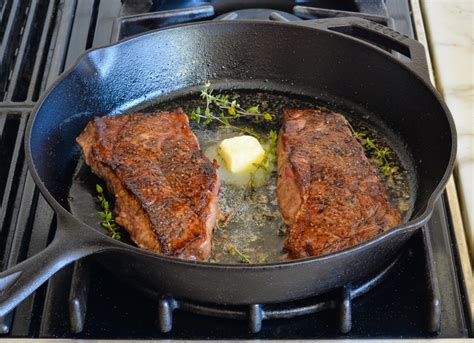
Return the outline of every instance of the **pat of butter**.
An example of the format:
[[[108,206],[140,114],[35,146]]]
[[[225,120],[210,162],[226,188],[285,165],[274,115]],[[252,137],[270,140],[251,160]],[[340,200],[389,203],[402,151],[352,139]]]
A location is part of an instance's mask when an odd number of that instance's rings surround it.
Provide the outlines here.
[[[244,135],[222,140],[219,146],[219,154],[223,160],[227,169],[233,173],[238,173],[251,170],[255,168],[255,164],[259,163],[263,160],[265,153],[264,149],[256,138],[248,135]]]

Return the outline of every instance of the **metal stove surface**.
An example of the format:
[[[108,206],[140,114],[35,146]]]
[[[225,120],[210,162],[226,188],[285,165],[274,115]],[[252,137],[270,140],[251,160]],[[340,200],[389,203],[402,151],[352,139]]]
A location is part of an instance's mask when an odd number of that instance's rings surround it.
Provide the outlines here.
[[[330,306],[325,310],[295,318],[264,320],[260,333],[250,333],[246,321],[204,316],[177,309],[173,315],[173,331],[161,333],[159,317],[160,299],[153,300],[130,288],[96,264],[86,259],[64,269],[19,306],[12,315],[0,319],[0,329],[7,333],[2,337],[48,337],[138,339],[158,338],[173,339],[285,339],[410,337],[417,338],[468,337],[468,331],[463,294],[460,288],[456,248],[453,244],[449,211],[444,196],[437,204],[433,217],[424,230],[414,237],[396,264],[383,280],[367,293],[351,301],[352,330],[346,334],[340,319],[340,306]],[[55,235],[55,216],[34,185],[25,165],[22,144],[23,133],[28,116],[40,93],[86,49],[100,46],[152,29],[187,21],[218,19],[235,20],[252,13],[240,9],[258,7],[261,14],[271,20],[297,20],[349,15],[359,15],[388,25],[410,36],[414,35],[408,2],[391,0],[319,1],[165,1],[101,0],[7,0],[0,3],[0,33],[3,37],[0,47],[0,112],[0,253],[3,270],[42,250]],[[340,304],[337,296],[329,295],[329,303]]]

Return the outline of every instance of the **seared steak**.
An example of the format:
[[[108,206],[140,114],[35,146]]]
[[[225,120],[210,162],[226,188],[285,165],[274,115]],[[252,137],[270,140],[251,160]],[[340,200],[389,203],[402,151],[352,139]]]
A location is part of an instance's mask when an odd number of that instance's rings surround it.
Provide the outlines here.
[[[284,113],[284,122],[280,132],[278,144],[278,182],[277,189],[279,205],[284,221],[289,227],[289,234],[284,244],[291,258],[297,258],[327,254],[345,249],[371,238],[401,223],[400,215],[390,204],[380,179],[372,169],[361,145],[352,135],[348,122],[341,114],[317,109],[287,109]]]
[[[212,163],[201,152],[198,141],[189,126],[188,117],[181,111],[172,112],[150,113],[138,113],[113,117],[103,117],[92,120],[77,139],[82,149],[85,161],[91,167],[92,171],[107,182],[108,189],[115,195],[116,222],[127,230],[135,243],[142,248],[165,255],[191,260],[206,260],[210,256],[212,231],[219,211],[218,202],[219,181],[216,162]]]

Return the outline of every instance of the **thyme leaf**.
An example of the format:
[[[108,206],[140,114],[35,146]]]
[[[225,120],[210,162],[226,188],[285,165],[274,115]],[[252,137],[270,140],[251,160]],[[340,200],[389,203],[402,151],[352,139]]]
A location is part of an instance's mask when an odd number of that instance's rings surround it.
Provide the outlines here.
[[[243,253],[233,244],[227,241],[226,245],[226,249],[228,253],[232,256],[236,256],[238,257],[240,262],[248,264],[253,263],[260,263],[260,264],[268,262],[268,255],[263,255],[257,258],[253,262],[251,257],[248,255]]]
[[[368,136],[367,132],[357,132],[351,127],[352,132],[353,136],[357,138],[364,148],[366,152],[370,154],[378,169],[384,176],[391,176],[399,171],[399,167],[395,163],[390,160],[390,156],[392,155],[392,151],[387,147],[380,147],[376,141],[376,140]]]
[[[252,263],[251,260],[250,256],[242,253],[235,245],[229,242],[228,242],[226,246],[227,251],[230,255],[234,256],[238,256],[241,263],[245,263],[249,264]]]
[[[201,119],[206,126],[212,122],[218,122],[225,127],[233,126],[229,122],[229,120],[236,119],[242,117],[249,117],[260,118],[267,121],[273,120],[274,116],[271,114],[260,110],[258,105],[247,108],[242,107],[237,101],[236,99],[230,100],[228,95],[220,94],[216,93],[211,87],[211,83],[207,82],[203,87],[199,96],[205,101],[205,106],[204,111],[200,106],[190,113],[190,119],[200,124]]]
[[[258,170],[262,170],[269,174],[271,174],[273,170],[272,166],[276,164],[277,158],[277,147],[278,133],[274,130],[270,130],[268,134],[267,140],[267,144],[264,144],[260,138],[260,142],[264,148],[265,152],[263,160],[259,163],[255,165],[256,169],[250,173],[249,185],[252,189],[256,187],[256,179],[255,174]]]
[[[270,121],[274,119],[274,115],[261,110],[259,105],[251,106],[247,108],[242,107],[235,99],[230,99],[228,95],[216,93],[211,87],[209,80],[203,87],[199,96],[205,101],[205,107],[198,107],[190,113],[190,119],[198,123],[202,123],[205,125],[215,122],[219,123],[223,128],[229,128],[244,134],[252,136],[258,139],[264,148],[265,152],[264,159],[258,164],[256,164],[256,169],[251,173],[249,182],[252,188],[256,186],[255,173],[260,169],[266,172],[271,172],[271,165],[276,162],[276,144],[278,136],[276,131],[271,130],[268,135],[257,133],[254,129],[246,127],[239,127],[231,124],[231,121],[243,117],[252,117],[266,121]],[[266,144],[269,147],[265,148]]]
[[[116,223],[111,212],[109,202],[107,201],[103,192],[103,188],[98,184],[96,184],[97,198],[103,210],[98,212],[99,217],[103,219],[100,225],[107,230],[108,235],[113,238],[117,240],[121,240],[121,234],[120,229]]]

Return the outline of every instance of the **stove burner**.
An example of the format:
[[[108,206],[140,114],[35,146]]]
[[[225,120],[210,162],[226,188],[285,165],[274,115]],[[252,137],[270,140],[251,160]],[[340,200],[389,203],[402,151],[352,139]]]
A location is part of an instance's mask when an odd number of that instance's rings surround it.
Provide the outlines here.
[[[238,9],[237,3],[216,1],[211,3],[198,3],[203,6],[183,8],[179,6],[184,4],[180,2],[173,3],[172,9],[167,9],[170,4],[163,2],[156,12],[135,12],[136,1],[140,4],[142,0],[127,0],[121,9],[121,16],[115,19],[112,31],[111,41],[115,42],[131,36],[149,31],[182,23],[204,20],[264,20],[284,22],[352,16],[367,19],[394,28],[394,23],[392,18],[378,15],[340,10],[298,5],[286,7],[281,3],[259,3],[247,4],[253,8]],[[149,6],[149,0],[144,0],[143,5]],[[260,8],[266,4],[269,8]],[[240,8],[247,6],[241,3]],[[154,10],[153,5],[150,10]]]
[[[292,318],[298,316],[311,314],[328,309],[334,309],[339,311],[339,329],[341,333],[348,333],[352,327],[352,300],[366,293],[382,282],[395,268],[395,267],[401,259],[399,255],[394,261],[378,274],[369,279],[353,285],[349,285],[338,290],[319,296],[286,303],[265,305],[259,304],[255,304],[244,306],[228,306],[209,304],[201,304],[164,297],[159,300],[159,313],[158,322],[160,331],[164,333],[171,331],[173,320],[173,310],[179,309],[197,314],[223,318],[247,320],[249,329],[251,333],[259,333],[262,327],[262,321],[265,319],[273,319]]]
[[[215,18],[214,20],[260,20],[281,21],[285,22],[292,21],[297,21],[302,20],[297,16],[286,12],[270,9],[265,9],[251,8],[249,9],[237,10],[223,14]]]
[[[233,305],[206,304],[167,297],[158,298],[158,318],[157,322],[159,331],[163,333],[171,332],[173,324],[173,311],[177,309],[196,314],[214,317],[242,320],[247,320],[250,332],[257,333],[262,329],[262,320],[289,318],[316,313],[323,310],[332,309],[338,311],[338,324],[340,333],[347,333],[351,331],[352,325],[352,300],[368,292],[385,280],[396,268],[402,259],[403,253],[390,264],[380,272],[369,279],[352,284],[325,294],[290,302],[277,304],[269,304]],[[90,286],[89,268],[84,260],[77,263],[75,267],[69,300],[70,321],[71,329],[74,333],[80,333],[84,326]],[[439,321],[439,317],[434,317],[433,325],[427,329],[431,332],[435,332]],[[143,293],[153,297],[153,293],[146,289],[141,289]]]

